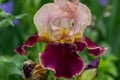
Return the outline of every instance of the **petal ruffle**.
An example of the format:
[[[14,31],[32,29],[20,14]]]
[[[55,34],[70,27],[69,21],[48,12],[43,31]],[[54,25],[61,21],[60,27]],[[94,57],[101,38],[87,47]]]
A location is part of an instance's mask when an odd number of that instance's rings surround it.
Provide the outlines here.
[[[86,47],[86,44],[82,42],[75,42],[75,43],[77,46],[78,51],[82,52]]]
[[[58,5],[62,8],[65,7],[67,1],[68,3],[68,0],[67,0],[54,0],[54,3]]]
[[[75,4],[78,4],[79,2],[79,0],[54,0],[54,3],[58,5],[62,8],[64,8],[65,7],[67,2],[71,2]]]
[[[84,61],[81,59],[80,58],[77,54],[76,51],[76,46],[72,44],[69,44],[65,43],[67,44],[53,43],[49,43],[46,48],[45,52],[42,53],[40,57],[41,61],[41,62],[43,66],[44,67],[51,70],[55,72],[56,77],[59,77],[57,78],[61,77],[70,78],[80,73],[81,73],[84,68]]]
[[[75,42],[75,43],[77,46],[79,51],[82,51],[86,48],[88,48],[90,54],[96,56],[100,56],[104,54],[102,53],[106,53],[104,52],[108,49],[107,48],[98,46],[92,41],[88,38],[85,36],[83,36],[82,40]]]
[[[74,4],[70,3],[71,2],[67,3],[68,7],[69,10],[71,15],[72,15],[73,18],[75,23],[74,22],[74,27],[71,32],[70,34],[73,34],[78,33],[82,35],[83,35],[83,33],[85,29],[89,24],[90,26],[91,20],[91,13],[88,7],[81,3],[77,1],[75,1]]]
[[[51,26],[53,22],[54,24],[55,19],[61,17],[65,16],[68,14],[66,13],[59,8],[59,6],[53,3],[49,3],[47,4],[46,4],[40,8],[37,12],[34,17],[34,22],[37,28],[39,36],[44,36],[42,37],[46,36],[50,38],[49,36],[51,35],[51,28],[50,24]]]
[[[84,33],[84,31],[88,25],[90,25],[92,18],[90,9],[85,5],[80,2],[79,3],[77,9],[78,7],[78,11],[76,11],[77,13],[76,12],[77,17],[75,18],[76,22],[76,26],[75,24],[76,28],[76,31],[82,34]],[[83,18],[83,16],[84,16],[84,17]],[[79,26],[80,26],[80,27],[79,28]]]
[[[97,56],[104,55],[102,54],[106,52],[105,51],[107,50],[107,48],[98,46],[92,41],[88,38],[84,36],[84,40],[88,49],[89,49],[89,53],[92,55]]]
[[[38,41],[39,35],[38,37],[38,33],[36,33],[33,35],[25,42],[19,47],[15,49],[15,52],[19,54],[27,54],[27,47],[31,47],[35,45]]]

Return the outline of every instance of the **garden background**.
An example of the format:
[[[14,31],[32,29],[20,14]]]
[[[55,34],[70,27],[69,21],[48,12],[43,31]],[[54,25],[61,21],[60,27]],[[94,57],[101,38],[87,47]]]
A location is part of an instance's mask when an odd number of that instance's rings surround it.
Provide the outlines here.
[[[23,64],[25,60],[32,60],[36,62],[40,59],[38,57],[38,53],[44,51],[44,43],[37,43],[37,45],[30,49],[28,51],[29,54],[27,56],[25,55],[20,56],[14,52],[14,49],[19,46],[33,34],[37,31],[35,26],[33,22],[33,17],[35,13],[40,7],[46,3],[53,2],[53,0],[0,0],[0,47],[0,80],[23,80],[21,76],[21,72]],[[120,5],[119,7],[120,0],[80,0],[80,1],[88,6],[92,12],[93,18],[91,25],[85,30],[85,35],[95,42],[100,45],[108,48],[107,52],[101,58],[99,67],[98,72],[98,76],[97,74],[96,80],[120,80],[120,36]],[[84,58],[88,59],[90,58],[85,55],[83,55]]]

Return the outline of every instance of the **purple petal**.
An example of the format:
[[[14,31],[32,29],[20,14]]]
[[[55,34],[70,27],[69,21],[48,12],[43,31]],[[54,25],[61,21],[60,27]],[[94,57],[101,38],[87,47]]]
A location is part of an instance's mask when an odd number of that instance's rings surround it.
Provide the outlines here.
[[[77,46],[78,51],[82,52],[86,47],[86,44],[82,42],[75,42],[75,43]]]
[[[0,3],[0,8],[7,13],[12,13],[13,9],[13,2],[12,1],[8,1],[8,2],[1,4]]]
[[[24,44],[14,50],[15,52],[22,55],[23,54],[27,54],[27,48]]]
[[[104,54],[107,49],[107,48],[102,47],[98,46],[92,41],[88,38],[84,36],[84,41],[86,45],[86,46],[89,50],[89,52],[91,55],[98,56],[103,55],[103,52]]]
[[[91,49],[92,49],[96,48],[96,44],[87,37],[85,36],[83,37],[84,39],[84,41],[87,47]]]
[[[92,55],[98,56],[103,55],[103,54],[107,49],[108,48],[98,47],[95,49],[89,49],[89,53]]]
[[[15,52],[19,54],[27,54],[27,47],[31,47],[35,45],[38,41],[38,36],[39,38],[38,33],[36,33],[33,35],[25,42],[19,47],[15,49]]]
[[[55,72],[55,76],[59,78],[61,77],[70,78],[76,75],[81,73],[84,68],[84,63],[82,59],[77,55],[76,51],[76,47],[75,45],[64,43],[66,44],[54,43],[51,43],[47,44],[45,52],[42,53],[40,57],[42,65],[43,65],[43,67],[51,70]]]
[[[100,57],[96,58],[96,59],[91,61],[87,64],[85,69],[87,69],[98,68],[100,60]]]
[[[106,6],[109,2],[109,0],[98,0],[99,4],[102,6]]]
[[[15,25],[19,25],[20,23],[19,19],[14,19],[13,22]]]

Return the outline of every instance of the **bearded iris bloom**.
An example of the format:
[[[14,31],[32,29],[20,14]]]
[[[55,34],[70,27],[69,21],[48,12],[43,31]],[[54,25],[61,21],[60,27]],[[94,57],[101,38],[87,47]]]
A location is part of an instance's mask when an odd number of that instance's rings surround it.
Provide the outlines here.
[[[86,65],[84,61],[79,55],[79,53],[81,53],[86,47],[89,51],[89,54],[97,57],[101,56],[106,50],[106,48],[98,46],[95,43],[85,36],[83,34],[84,31],[87,26],[90,25],[91,21],[91,13],[89,9],[83,4],[78,1],[80,0],[71,0],[73,1],[65,0],[54,0],[54,3],[49,3],[42,6],[37,12],[34,17],[34,22],[38,31],[38,32],[33,35],[25,42],[19,47],[18,48],[17,47],[15,51],[20,54],[27,54],[27,48],[30,47],[34,46],[37,42],[47,42],[46,47],[44,52],[40,53],[40,62],[43,67],[43,68],[51,70],[54,72],[56,77],[61,78],[59,77],[71,78],[79,74],[84,70]]]

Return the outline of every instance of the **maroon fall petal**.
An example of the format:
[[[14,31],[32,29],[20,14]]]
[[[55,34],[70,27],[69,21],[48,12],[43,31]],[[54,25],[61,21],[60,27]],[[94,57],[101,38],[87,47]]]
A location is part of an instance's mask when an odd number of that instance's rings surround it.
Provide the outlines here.
[[[27,52],[27,47],[25,45],[21,45],[21,46],[15,49],[14,51],[17,53],[23,55],[21,54],[26,54]]]
[[[26,41],[19,47],[15,49],[15,52],[19,54],[27,54],[27,47],[31,47],[35,45],[38,41],[38,36],[39,38],[38,33],[36,33],[33,35]]]
[[[89,49],[95,49],[97,47],[95,43],[88,38],[89,37],[84,36],[83,39],[86,45]]]
[[[30,37],[24,44],[28,47],[31,47],[35,45],[36,43],[37,41],[38,43],[38,36],[39,38],[38,33],[36,33]]]
[[[98,47],[95,49],[89,49],[89,53],[92,55],[97,56],[103,55],[103,54],[107,49],[108,48]]]
[[[89,53],[92,55],[97,56],[104,55],[102,54],[106,52],[105,51],[107,50],[107,48],[101,47],[96,45],[95,43],[85,36],[84,35],[84,39],[83,39],[85,43],[87,48],[89,49]]]
[[[77,46],[78,51],[82,52],[86,47],[86,44],[82,42],[75,42],[75,43]]]
[[[64,43],[66,44],[56,43],[49,43],[48,45],[47,43],[46,49],[40,56],[41,62],[44,68],[50,69],[51,70],[55,72],[55,76],[59,78],[61,77],[70,78],[80,73],[81,73],[84,68],[84,61],[77,55],[76,50],[76,46],[72,44]]]

